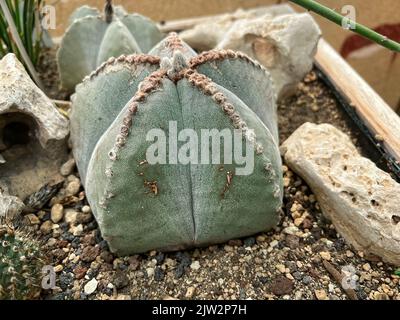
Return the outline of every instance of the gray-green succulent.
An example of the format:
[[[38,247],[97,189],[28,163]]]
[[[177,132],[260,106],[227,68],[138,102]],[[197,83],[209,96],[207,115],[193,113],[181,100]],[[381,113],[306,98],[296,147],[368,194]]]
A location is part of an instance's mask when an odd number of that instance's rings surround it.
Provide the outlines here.
[[[41,289],[42,268],[44,264],[44,260],[40,251],[40,243],[24,232],[20,230],[15,230],[11,227],[2,225],[0,228],[0,300],[24,300],[37,298]]]
[[[147,52],[164,37],[157,27],[156,24],[146,17],[138,14],[129,14],[120,6],[112,6],[110,0],[107,0],[103,15],[97,9],[86,6],[79,7],[70,17],[70,25],[63,37],[57,56],[58,65],[61,81],[61,86],[67,91],[72,92],[77,84],[82,81],[85,76],[89,74],[110,57],[117,57],[123,54],[139,53]]]
[[[71,129],[71,138],[78,169],[85,186],[87,196],[104,237],[113,252],[120,254],[139,253],[154,249],[168,251],[223,242],[233,238],[243,237],[272,228],[277,223],[282,202],[282,186],[281,159],[279,154],[276,105],[270,76],[262,66],[241,53],[228,50],[206,52],[198,55],[175,34],[170,34],[148,54],[130,55],[110,59],[78,85],[72,98]],[[234,174],[240,165],[235,159],[232,163],[200,163],[192,159],[186,163],[152,163],[148,158],[148,150],[155,140],[149,140],[148,133],[155,129],[167,132],[167,140],[174,136],[168,131],[170,122],[176,123],[177,132],[190,127],[199,137],[204,130],[237,130],[243,143],[253,146],[254,170],[248,175]],[[166,151],[168,158],[174,152],[170,145]],[[178,147],[184,146],[188,141],[178,141]],[[224,155],[224,144],[218,151]],[[210,154],[216,150],[209,147]]]

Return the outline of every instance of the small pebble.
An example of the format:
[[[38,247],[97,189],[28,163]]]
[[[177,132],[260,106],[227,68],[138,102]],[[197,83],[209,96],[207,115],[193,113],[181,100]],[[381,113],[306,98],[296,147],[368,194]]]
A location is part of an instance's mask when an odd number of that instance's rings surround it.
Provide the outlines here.
[[[89,283],[88,281],[84,287],[84,293],[87,295],[89,295],[95,292],[97,288],[98,282],[95,278],[94,278],[89,281]]]
[[[186,298],[192,298],[195,292],[195,287],[189,287],[186,292],[185,297]]]
[[[60,204],[55,204],[51,209],[51,220],[55,223],[57,223],[62,220],[63,216],[63,211],[64,209],[62,205]]]
[[[194,270],[198,270],[200,269],[200,265],[199,261],[194,261],[190,266],[191,269]]]
[[[25,218],[27,221],[29,225],[36,225],[40,224],[40,219],[34,214],[29,214],[25,216]]]
[[[155,271],[154,268],[147,268],[146,271],[149,278],[153,277]]]
[[[65,190],[67,196],[72,196],[76,195],[79,191],[80,187],[80,182],[76,180],[69,182]]]
[[[331,256],[329,252],[325,251],[321,252],[320,251],[320,255],[322,259],[329,261],[331,260]]]
[[[69,224],[75,224],[76,222],[78,212],[77,212],[73,209],[72,209],[69,208],[64,210],[64,221]]]
[[[45,235],[50,233],[51,232],[53,227],[53,223],[49,220],[45,221],[40,227],[40,231],[44,234],[45,234]]]
[[[326,291],[322,289],[318,290],[316,290],[314,291],[315,295],[318,300],[326,300],[328,299]]]
[[[72,173],[75,166],[75,162],[74,158],[71,158],[61,166],[60,170],[60,174],[64,176],[68,176]]]

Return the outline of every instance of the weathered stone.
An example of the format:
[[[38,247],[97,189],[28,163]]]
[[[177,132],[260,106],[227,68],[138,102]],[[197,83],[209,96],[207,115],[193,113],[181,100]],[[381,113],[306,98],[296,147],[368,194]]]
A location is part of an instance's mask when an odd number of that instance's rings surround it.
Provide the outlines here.
[[[300,14],[290,14],[282,15],[272,18],[269,15],[253,19],[249,19],[236,22],[218,45],[216,49],[231,49],[237,51],[241,51],[260,62],[263,66],[267,68],[273,78],[276,92],[279,99],[294,92],[297,85],[313,67],[313,60],[321,33],[319,27],[310,15],[306,13]]]
[[[282,5],[275,5],[267,7],[247,10],[238,9],[236,12],[222,15],[217,18],[214,17],[206,20],[190,29],[188,29],[180,33],[180,37],[193,48],[200,52],[210,50],[216,47],[225,36],[235,22],[246,19],[252,19],[260,17],[268,14],[271,18],[275,16],[295,12],[289,5],[284,4]]]
[[[71,158],[61,166],[60,170],[60,174],[64,176],[67,176],[73,173],[73,170],[75,166],[75,159],[73,158]]]
[[[57,223],[62,220],[63,216],[63,212],[64,208],[63,207],[61,204],[56,204],[52,206],[51,211],[51,220],[55,223]]]
[[[75,195],[79,192],[80,186],[80,181],[78,180],[74,180],[70,182],[69,182],[65,190],[67,196],[71,196]]]
[[[72,225],[76,223],[77,221],[78,212],[73,209],[69,208],[67,209],[65,209],[64,217],[64,221],[67,223]]]
[[[293,281],[289,279],[282,275],[280,275],[273,280],[270,286],[270,289],[272,293],[278,296],[289,294],[291,293],[294,287],[294,285]]]
[[[292,134],[282,145],[281,152],[290,168],[305,180],[310,186],[318,201],[325,216],[330,219],[339,233],[358,250],[381,257],[385,261],[400,266],[400,229],[399,216],[400,204],[397,196],[400,192],[400,185],[393,180],[389,174],[376,167],[374,163],[368,159],[361,156],[349,138],[343,133],[329,124],[318,125],[309,123],[305,123]]]
[[[28,225],[36,225],[40,224],[40,219],[34,214],[27,214],[24,218]]]
[[[98,281],[94,278],[85,284],[84,289],[84,293],[87,295],[89,295],[95,292],[97,288],[98,282]]]
[[[48,234],[52,231],[53,227],[53,223],[49,220],[46,221],[41,225],[40,230],[44,235]]]
[[[222,49],[230,49],[243,52],[257,60],[266,67],[273,77],[275,90],[279,99],[294,92],[296,86],[313,67],[313,60],[321,33],[320,29],[311,16],[306,13],[296,14],[289,5],[279,5],[270,7],[257,13],[253,11],[247,12],[240,11],[234,14],[226,15],[213,21],[207,21],[179,34],[183,40],[193,47],[199,50]]]
[[[18,196],[22,199],[34,192],[58,174],[60,164],[65,160],[67,153],[66,139],[69,131],[68,126],[68,121],[57,109],[49,98],[34,84],[22,65],[13,54],[7,54],[0,62],[0,151],[2,160],[0,164],[0,183],[6,184],[10,194]]]
[[[5,189],[4,191],[0,185],[0,219],[5,218],[9,219],[13,219],[15,217],[22,211],[24,207],[24,203],[17,197],[8,195]]]

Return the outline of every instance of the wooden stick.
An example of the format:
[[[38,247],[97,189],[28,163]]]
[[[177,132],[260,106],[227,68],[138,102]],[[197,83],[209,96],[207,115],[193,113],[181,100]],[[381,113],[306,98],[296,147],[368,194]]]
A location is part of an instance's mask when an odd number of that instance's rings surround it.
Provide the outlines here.
[[[321,38],[315,60],[317,65],[332,82],[337,90],[346,98],[355,111],[378,141],[382,141],[383,146],[400,164],[400,118],[385,102],[349,64],[324,40]]]

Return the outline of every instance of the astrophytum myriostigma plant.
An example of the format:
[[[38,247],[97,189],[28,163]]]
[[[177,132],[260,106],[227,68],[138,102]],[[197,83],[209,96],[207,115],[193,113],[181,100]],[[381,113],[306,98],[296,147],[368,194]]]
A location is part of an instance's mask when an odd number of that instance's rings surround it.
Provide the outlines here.
[[[139,253],[154,249],[172,250],[223,242],[232,238],[247,236],[273,227],[278,221],[282,198],[281,158],[279,154],[275,98],[270,77],[260,65],[243,54],[231,51],[210,51],[198,55],[175,34],[171,34],[154,48],[149,55],[131,55],[109,60],[77,86],[73,101],[71,117],[71,137],[78,168],[86,189],[87,196],[104,237],[108,242],[112,251],[121,254]]]
[[[79,7],[72,15],[70,19],[70,25],[63,38],[58,53],[57,58],[62,87],[68,91],[72,92],[75,87],[85,76],[89,74],[110,57],[117,57],[123,54],[127,54],[147,52],[163,38],[155,23],[146,17],[138,14],[127,14],[125,10],[119,6],[112,6],[111,1],[107,0],[103,16],[97,9],[86,6]]]

